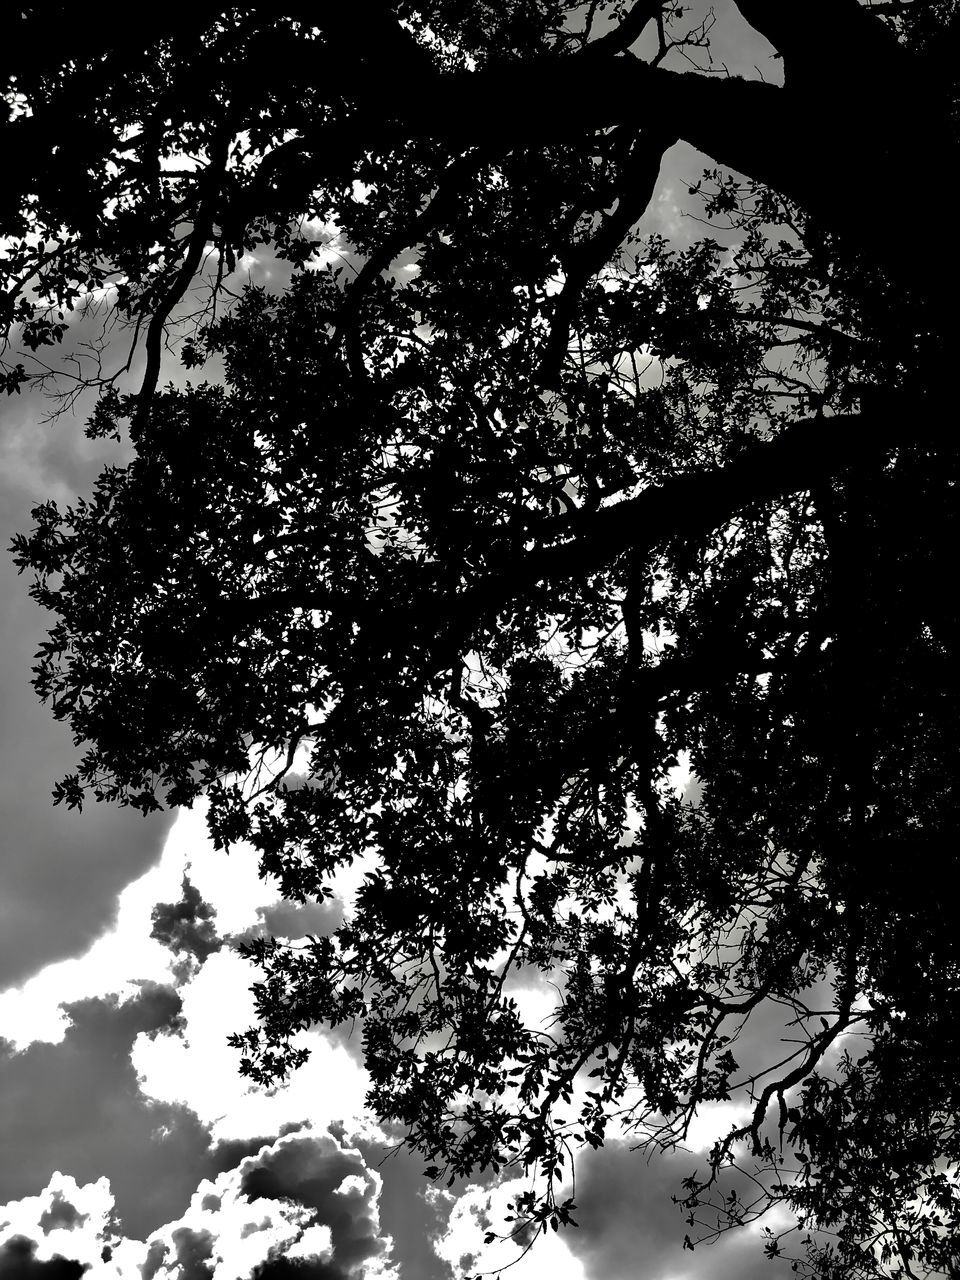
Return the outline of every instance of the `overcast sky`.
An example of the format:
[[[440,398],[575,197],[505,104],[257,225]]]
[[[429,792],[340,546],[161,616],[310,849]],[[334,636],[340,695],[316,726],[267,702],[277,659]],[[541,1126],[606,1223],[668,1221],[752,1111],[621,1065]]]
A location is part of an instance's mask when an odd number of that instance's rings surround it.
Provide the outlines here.
[[[482,1244],[484,1232],[512,1193],[510,1185],[431,1190],[417,1162],[402,1154],[383,1161],[391,1141],[363,1106],[365,1086],[357,1042],[311,1033],[312,1058],[284,1089],[269,1092],[244,1086],[224,1036],[251,1023],[250,970],[232,945],[260,928],[291,939],[330,926],[330,909],[294,909],[258,878],[252,855],[215,853],[207,841],[200,811],[150,818],[96,806],[79,815],[51,807],[50,786],[74,761],[69,736],[37,702],[29,685],[30,665],[45,624],[4,550],[0,562],[0,1278],[122,1277],[134,1280],[228,1280],[252,1275],[433,1280],[505,1266],[517,1251]],[[542,1240],[509,1274],[516,1280],[654,1280],[774,1276],[755,1235],[731,1237],[693,1254],[682,1252],[683,1222],[669,1201],[697,1154],[653,1163],[615,1143],[578,1165],[579,1230]],[[0,403],[0,545],[30,525],[30,507],[51,497],[64,502],[88,491],[101,466],[118,458],[117,447],[84,439],[81,414],[43,425],[44,402],[36,393]],[[648,221],[672,236],[691,239],[699,230],[679,218],[677,192],[700,172],[697,157],[679,147],[671,154]],[[776,78],[765,46],[719,8],[718,54],[734,70]],[[716,1132],[708,1122],[695,1143],[703,1152]],[[155,934],[151,915],[163,903]]]

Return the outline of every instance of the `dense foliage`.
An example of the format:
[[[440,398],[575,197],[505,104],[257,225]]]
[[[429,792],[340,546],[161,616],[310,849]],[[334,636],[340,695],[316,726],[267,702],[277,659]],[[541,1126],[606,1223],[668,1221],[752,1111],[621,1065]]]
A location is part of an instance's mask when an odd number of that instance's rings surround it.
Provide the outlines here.
[[[23,43],[4,137],[19,166],[2,212],[10,340],[7,389],[40,375],[58,393],[99,385],[90,433],[131,437],[136,454],[69,510],[46,502],[14,550],[54,622],[35,669],[36,690],[73,729],[82,759],[55,794],[75,807],[88,795],[148,810],[206,798],[217,844],[250,841],[293,900],[323,899],[348,864],[366,871],[343,927],[303,948],[257,942],[259,1026],[236,1036],[247,1074],[271,1083],[303,1059],[296,1033],[316,1023],[361,1019],[373,1108],[425,1156],[436,1178],[525,1164],[537,1175],[517,1206],[516,1231],[570,1218],[559,1190],[571,1151],[616,1134],[670,1148],[706,1103],[749,1101],[749,1118],[717,1144],[704,1176],[681,1189],[692,1241],[785,1203],[806,1231],[766,1245],[821,1276],[958,1274],[958,941],[945,885],[960,848],[956,561],[958,460],[949,379],[956,269],[948,243],[937,266],[896,235],[870,181],[934,153],[948,172],[954,159],[953,4],[761,6],[737,7],[783,53],[785,88],[709,74],[709,34],[675,4],[365,4],[365,27],[313,5],[253,13],[205,4],[156,16],[147,46],[85,26],[36,40],[48,6],[28,6],[14,23]],[[143,385],[132,394],[102,343],[73,385],[37,359],[105,298],[147,351]],[[683,138],[712,157],[687,206],[706,224],[692,242],[638,232],[665,152]],[[238,288],[237,261],[255,250],[293,268],[283,288]],[[180,339],[188,386],[159,386],[164,336]],[[554,999],[550,1021],[526,1019],[514,992],[535,982]],[[355,267],[335,265],[318,228],[336,225]],[[892,116],[890,77],[910,92]]]

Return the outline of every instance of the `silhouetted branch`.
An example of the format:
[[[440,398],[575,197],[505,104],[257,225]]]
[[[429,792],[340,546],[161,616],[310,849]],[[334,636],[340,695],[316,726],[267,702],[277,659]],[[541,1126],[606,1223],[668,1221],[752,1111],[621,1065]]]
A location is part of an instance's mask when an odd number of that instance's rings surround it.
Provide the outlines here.
[[[671,132],[653,127],[636,140],[624,164],[616,186],[617,205],[613,212],[603,217],[597,230],[592,236],[573,245],[564,256],[563,263],[566,278],[555,305],[549,338],[541,365],[541,376],[546,386],[557,386],[569,338],[570,330],[581,295],[588,282],[609,262],[631,229],[642,216],[654,194],[664,153],[678,140]]]
[[[610,56],[625,52],[637,41],[651,21],[657,18],[664,6],[656,0],[638,0],[618,25],[584,47],[580,52],[580,56]]]

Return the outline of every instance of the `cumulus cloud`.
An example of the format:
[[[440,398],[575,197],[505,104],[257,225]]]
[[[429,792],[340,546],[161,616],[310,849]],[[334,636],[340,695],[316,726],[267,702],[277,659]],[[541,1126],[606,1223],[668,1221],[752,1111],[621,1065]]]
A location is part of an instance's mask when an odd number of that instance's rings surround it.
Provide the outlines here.
[[[383,1183],[378,1173],[368,1168],[361,1153],[326,1134],[300,1134],[283,1137],[240,1159],[236,1166],[200,1181],[183,1212],[141,1240],[121,1233],[109,1181],[105,1177],[86,1185],[58,1172],[40,1194],[7,1204],[0,1211],[0,1280],[74,1280],[89,1272],[89,1280],[242,1280],[249,1276],[325,1277],[329,1280],[384,1280],[395,1274],[390,1261],[392,1242],[381,1230],[378,1203]]]
[[[185,821],[178,819],[167,838],[158,864],[126,886],[116,900],[113,924],[83,954],[46,966],[19,986],[0,992],[0,1021],[6,1037],[19,1050],[37,1042],[58,1043],[63,1040],[71,1023],[67,1008],[83,1000],[115,995],[123,1002],[137,997],[144,982],[166,985],[175,982],[176,956],[159,936],[152,936],[152,912],[156,906],[180,897],[185,870],[190,859],[210,857],[193,814]],[[256,921],[255,907],[243,918]],[[269,891],[261,886],[261,897],[269,897]],[[225,886],[223,897],[232,892]]]
[[[172,1230],[171,1237],[175,1251],[175,1264],[178,1280],[211,1280],[213,1269],[210,1261],[214,1251],[214,1236],[210,1231],[203,1229],[196,1231],[184,1226]]]
[[[0,1276],[5,1280],[73,1280],[80,1275],[103,1276],[104,1252],[112,1258],[114,1250],[109,1246],[115,1236],[112,1195],[106,1177],[82,1186],[72,1177],[56,1173],[40,1194],[11,1202],[0,1208]],[[120,1249],[120,1258],[129,1266],[133,1260],[128,1251]]]
[[[129,1231],[145,1230],[179,1212],[199,1174],[208,1170],[211,1158],[209,1134],[183,1106],[148,1101],[141,1093],[129,1055],[138,1035],[161,1037],[175,1026],[180,1013],[180,999],[172,989],[145,983],[137,997],[123,1004],[115,997],[83,1001],[68,1008],[70,1025],[61,1045],[38,1042],[22,1052],[0,1054],[0,1129],[4,1155],[0,1165],[0,1204],[11,1197],[44,1187],[57,1169],[88,1182],[107,1174],[118,1189],[118,1208]],[[64,1199],[81,1213],[86,1210],[65,1192]],[[45,1209],[56,1216],[66,1211],[50,1203]]]
[[[78,1280],[85,1268],[76,1261],[66,1259],[58,1255],[48,1260],[38,1260],[36,1256],[37,1243],[23,1236],[13,1236],[0,1246],[0,1280]]]
[[[179,993],[182,1003],[180,1021],[169,1035],[140,1034],[132,1048],[132,1059],[144,1095],[159,1102],[189,1108],[211,1132],[214,1141],[242,1139],[255,1135],[278,1134],[283,1126],[309,1119],[317,1129],[341,1120],[353,1134],[374,1134],[378,1132],[365,1108],[366,1076],[346,1050],[317,1031],[302,1033],[302,1043],[310,1047],[312,1056],[281,1088],[267,1089],[253,1085],[239,1075],[239,1054],[227,1045],[227,1035],[252,1025],[256,1017],[250,981],[255,975],[246,959],[226,947],[212,956]]]
[[[150,936],[171,949],[175,954],[193,957],[201,964],[214,952],[220,949],[222,942],[217,936],[213,920],[215,912],[212,906],[204,901],[185,872],[181,884],[181,893],[178,901],[157,903],[151,913],[152,927]]]
[[[330,1262],[323,1260],[324,1274],[342,1280],[357,1280],[365,1274],[382,1273],[388,1244],[380,1234],[378,1203],[381,1181],[379,1175],[367,1168],[359,1151],[342,1147],[331,1138],[295,1136],[284,1140],[244,1172],[242,1189],[250,1199],[291,1200],[311,1211],[308,1226],[323,1225],[329,1228]]]
[[[87,1219],[87,1215],[80,1212],[69,1200],[65,1199],[61,1192],[57,1191],[53,1194],[50,1206],[39,1218],[39,1224],[42,1230],[46,1233],[58,1228],[69,1230],[83,1226]]]
[[[435,1189],[428,1191],[428,1199],[446,1220],[445,1229],[438,1232],[433,1242],[435,1252],[445,1266],[449,1276],[482,1275],[504,1271],[514,1280],[541,1280],[544,1275],[552,1280],[587,1280],[587,1271],[569,1247],[570,1231],[540,1236],[526,1249],[527,1241],[497,1239],[488,1243],[485,1237],[492,1232],[504,1234],[510,1229],[504,1220],[508,1212],[508,1204],[527,1184],[526,1180],[517,1178],[503,1181],[491,1186],[471,1184],[456,1193]]]
[[[682,1246],[687,1228],[681,1211],[670,1200],[682,1192],[681,1181],[698,1167],[703,1171],[703,1157],[687,1151],[650,1158],[618,1141],[598,1151],[587,1153],[578,1165],[576,1218],[581,1229],[567,1232],[566,1246],[582,1265],[587,1280],[633,1280],[639,1272],[649,1280],[664,1280],[681,1275],[691,1280],[784,1280],[791,1274],[787,1263],[770,1262],[763,1254],[759,1224],[727,1233],[711,1244],[701,1244],[691,1253]]]
[[[257,974],[231,943],[264,930],[290,939],[336,927],[341,909],[336,903],[292,908],[279,899],[276,886],[261,880],[253,850],[215,851],[207,838],[201,806],[180,816],[169,836],[160,863],[121,893],[115,923],[82,957],[47,967],[21,986],[0,994],[0,1023],[9,1039],[0,1041],[0,1134],[5,1156],[0,1168],[0,1200],[40,1189],[57,1169],[85,1181],[107,1174],[117,1192],[116,1211],[127,1235],[148,1238],[159,1223],[175,1221],[201,1179],[219,1176],[268,1143],[312,1123],[319,1133],[336,1121],[347,1138],[383,1138],[365,1106],[366,1077],[357,1061],[358,1046],[313,1030],[303,1035],[314,1056],[285,1086],[266,1090],[239,1075],[239,1055],[225,1040],[256,1020],[250,987]],[[185,1237],[149,1254],[148,1268],[184,1270],[177,1258],[190,1241]],[[28,1239],[44,1238],[74,1202],[47,1204],[48,1221],[25,1234]],[[208,1186],[209,1207],[220,1192]]]
[[[143,982],[179,985],[189,981],[200,963],[227,944],[265,932],[290,940],[334,929],[343,915],[340,902],[297,906],[282,901],[276,881],[260,878],[257,853],[243,844],[226,853],[213,847],[206,830],[205,805],[199,803],[191,810],[182,810],[168,835],[158,863],[125,887],[116,900],[113,924],[82,954],[46,966],[20,985],[0,991],[0,1025],[6,1038],[19,1050],[39,1041],[62,1042],[70,1023],[65,1007],[82,1000],[115,994],[123,1001],[136,997]],[[352,881],[346,880],[343,893],[352,893]],[[246,967],[246,986],[254,974]]]
[[[368,1167],[378,1169],[382,1182],[378,1205],[382,1232],[395,1241],[395,1252],[402,1276],[420,1280],[449,1280],[452,1268],[437,1252],[436,1244],[447,1229],[450,1209],[450,1200],[438,1194],[424,1175],[425,1161],[407,1148],[360,1140],[356,1144]]]
[[[649,1157],[623,1140],[614,1140],[598,1151],[586,1151],[577,1159],[574,1218],[578,1225],[530,1238],[524,1233],[510,1239],[509,1204],[530,1182],[520,1177],[485,1186],[473,1184],[454,1192],[431,1188],[427,1198],[438,1206],[445,1225],[434,1234],[433,1248],[450,1275],[486,1275],[507,1270],[514,1280],[603,1280],[678,1280],[786,1280],[791,1274],[787,1260],[770,1261],[763,1253],[762,1225],[783,1228],[787,1219],[775,1216],[724,1234],[716,1242],[696,1244],[692,1252],[684,1246],[684,1236],[692,1231],[672,1197],[681,1195],[683,1178],[705,1168],[703,1151],[681,1151]],[[573,1186],[562,1189],[559,1199],[574,1196]],[[722,1188],[726,1194],[736,1185],[737,1174]],[[739,1185],[741,1196],[749,1189]]]

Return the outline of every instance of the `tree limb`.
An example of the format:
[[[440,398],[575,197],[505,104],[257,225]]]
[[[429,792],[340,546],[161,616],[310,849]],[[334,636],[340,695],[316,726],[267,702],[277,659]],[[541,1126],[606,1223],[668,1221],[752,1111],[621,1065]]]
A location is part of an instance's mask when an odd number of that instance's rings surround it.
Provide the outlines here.
[[[664,153],[677,141],[676,136],[653,127],[635,142],[625,163],[617,187],[617,205],[613,212],[603,218],[596,232],[589,238],[572,246],[564,257],[565,283],[556,301],[549,338],[541,367],[541,375],[546,386],[557,385],[578,301],[589,281],[611,259],[630,230],[645,212],[655,191]]]
[[[647,26],[661,13],[663,6],[658,0],[638,0],[618,25],[585,46],[580,52],[580,56],[607,56],[627,51],[640,37]]]

